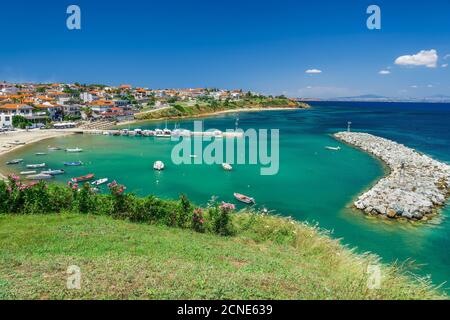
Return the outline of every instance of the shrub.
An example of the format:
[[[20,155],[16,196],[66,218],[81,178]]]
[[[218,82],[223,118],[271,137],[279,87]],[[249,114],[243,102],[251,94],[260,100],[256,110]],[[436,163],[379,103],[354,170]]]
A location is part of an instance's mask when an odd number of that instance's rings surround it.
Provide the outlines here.
[[[212,232],[216,233],[216,234],[224,236],[228,236],[234,234],[233,227],[232,229],[231,223],[230,214],[235,208],[234,204],[222,202],[219,206],[216,202],[208,208],[208,213],[211,220],[211,224]]]
[[[192,220],[191,225],[192,229],[196,231],[201,233],[205,232],[205,219],[203,215],[203,210],[200,208],[196,208],[193,212]]]
[[[192,216],[192,213],[193,209],[191,204],[187,197],[183,194],[182,194],[179,201],[177,213],[177,225],[182,228],[185,228],[189,226],[189,222]]]

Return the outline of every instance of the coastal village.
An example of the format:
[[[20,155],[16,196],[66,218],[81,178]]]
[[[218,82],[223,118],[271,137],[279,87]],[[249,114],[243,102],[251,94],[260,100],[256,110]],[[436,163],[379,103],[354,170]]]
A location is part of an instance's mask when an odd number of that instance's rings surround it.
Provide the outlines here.
[[[143,118],[147,114],[167,109],[174,106],[180,108],[198,107],[203,103],[208,102],[212,105],[227,104],[239,101],[246,97],[263,96],[250,92],[244,92],[240,89],[231,90],[200,88],[174,89],[152,89],[136,87],[126,84],[118,86],[71,84],[56,83],[46,84],[24,83],[20,84],[0,82],[0,130],[6,130],[14,128],[63,128],[83,126],[94,129],[104,127],[116,122],[127,121],[137,118]]]

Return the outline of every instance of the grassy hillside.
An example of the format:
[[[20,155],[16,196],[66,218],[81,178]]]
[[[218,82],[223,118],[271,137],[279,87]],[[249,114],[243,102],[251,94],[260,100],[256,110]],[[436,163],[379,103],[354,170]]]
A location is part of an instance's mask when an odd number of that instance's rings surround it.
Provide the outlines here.
[[[163,119],[167,118],[172,119],[187,117],[191,117],[209,114],[222,111],[246,108],[247,109],[272,108],[280,107],[287,108],[307,108],[310,106],[305,103],[298,102],[285,98],[272,98],[261,96],[256,97],[250,97],[236,101],[223,101],[207,99],[207,100],[197,102],[193,105],[180,101],[172,104],[171,107],[151,112],[144,112],[135,114],[135,118],[139,120],[150,120]]]
[[[368,255],[356,255],[315,228],[276,217],[251,214],[233,214],[232,222],[236,231],[236,236],[226,237],[184,229],[141,223],[134,223],[105,216],[85,214],[64,213],[43,215],[0,215],[0,299],[28,298],[35,299],[101,298],[126,299],[142,298],[147,299],[259,298],[280,299],[419,299],[444,298],[426,283],[403,275],[396,266],[382,266],[382,277],[381,289],[371,291],[367,287],[367,264],[376,262],[376,258]],[[74,264],[81,268],[82,276],[81,290],[69,290],[65,288],[67,267]]]

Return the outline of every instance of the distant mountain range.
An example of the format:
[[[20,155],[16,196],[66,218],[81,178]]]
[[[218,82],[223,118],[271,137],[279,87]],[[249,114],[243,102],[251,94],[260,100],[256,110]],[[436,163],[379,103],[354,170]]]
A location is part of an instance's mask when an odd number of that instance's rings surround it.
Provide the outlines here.
[[[372,94],[368,94],[364,95],[344,97],[340,97],[323,99],[319,98],[300,98],[297,100],[306,101],[359,101],[366,102],[364,101],[371,102],[418,102],[441,103],[450,103],[450,95],[445,95],[439,94],[426,97],[419,98],[395,97],[389,97]]]

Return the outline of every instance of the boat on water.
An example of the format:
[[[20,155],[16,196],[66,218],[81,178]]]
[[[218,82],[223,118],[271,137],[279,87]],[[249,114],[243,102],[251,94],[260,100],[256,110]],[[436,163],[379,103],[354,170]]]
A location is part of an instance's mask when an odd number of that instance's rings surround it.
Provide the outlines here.
[[[43,174],[42,173],[38,174],[30,175],[26,176],[26,179],[31,180],[47,180],[53,178],[53,176],[48,174]]]
[[[5,163],[8,165],[12,165],[19,164],[23,162],[23,159],[15,159],[11,160]]]
[[[54,170],[50,169],[48,170],[42,171],[41,174],[45,174],[54,176],[55,175],[60,175],[65,173],[65,171],[61,169]]]
[[[223,169],[227,171],[231,171],[233,169],[231,165],[227,163],[223,163],[222,166]]]
[[[254,198],[241,194],[237,193],[234,193],[234,197],[239,201],[248,204],[254,204],[255,202]]]
[[[57,151],[62,149],[60,147],[56,147],[48,146],[48,150],[51,151]]]
[[[91,173],[92,174],[88,174],[83,176],[72,178],[71,181],[76,183],[78,182],[82,182],[86,181],[91,180],[95,177],[95,175]]]
[[[127,136],[129,134],[129,130],[128,129],[124,129],[120,131],[120,134],[123,136]]]
[[[165,166],[163,162],[158,160],[159,161],[156,161],[153,165],[153,169],[157,170],[159,171],[164,170]]]
[[[143,136],[148,136],[146,137],[150,136],[154,136],[155,134],[153,130],[143,130],[142,133]]]
[[[107,182],[108,182],[108,178],[102,178],[104,179],[99,179],[92,182],[91,184],[97,186],[101,185]]]
[[[162,130],[160,129],[155,129],[154,134],[155,137],[163,137],[170,138],[172,134],[172,131],[169,129],[166,128]]]
[[[36,170],[33,170],[29,171],[21,171],[20,174],[23,175],[29,175],[36,174],[37,172]]]
[[[76,162],[64,162],[63,164],[66,166],[79,166],[83,165],[83,162],[79,161],[74,161]]]
[[[67,152],[75,153],[80,152],[81,152],[84,150],[80,148],[67,148],[66,151]]]
[[[48,154],[43,152],[42,152],[38,152],[34,154],[37,156],[43,156]]]
[[[337,151],[341,149],[339,146],[337,147],[326,146],[325,148],[329,150]]]
[[[31,164],[25,166],[28,168],[42,168],[46,167],[46,163],[41,163],[39,164]]]

